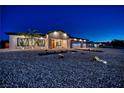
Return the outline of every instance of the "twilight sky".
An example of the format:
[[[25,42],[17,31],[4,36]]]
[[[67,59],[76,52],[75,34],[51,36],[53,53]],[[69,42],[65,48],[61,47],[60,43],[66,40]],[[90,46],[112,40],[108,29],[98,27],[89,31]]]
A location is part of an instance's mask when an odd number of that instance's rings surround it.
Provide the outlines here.
[[[47,33],[48,31],[58,29],[62,29],[66,32],[70,34],[72,36],[84,38],[86,38],[93,41],[108,41],[114,39],[123,39],[124,41],[124,6],[78,6],[31,6],[27,5],[29,6],[0,6],[0,39],[8,39],[8,36],[4,34],[6,33],[4,32],[24,32],[28,30],[30,28],[39,30],[39,32],[43,33]]]

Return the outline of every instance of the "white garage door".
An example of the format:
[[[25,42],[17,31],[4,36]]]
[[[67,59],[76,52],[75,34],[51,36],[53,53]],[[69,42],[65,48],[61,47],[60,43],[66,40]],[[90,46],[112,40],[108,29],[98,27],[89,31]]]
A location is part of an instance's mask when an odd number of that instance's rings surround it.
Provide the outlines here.
[[[81,43],[79,42],[73,42],[72,44],[72,48],[81,48]]]

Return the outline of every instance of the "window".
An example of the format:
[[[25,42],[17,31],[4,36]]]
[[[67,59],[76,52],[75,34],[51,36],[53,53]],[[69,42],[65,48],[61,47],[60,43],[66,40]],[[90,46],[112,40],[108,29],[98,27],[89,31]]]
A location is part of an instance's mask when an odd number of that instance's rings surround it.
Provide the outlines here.
[[[56,47],[61,47],[62,45],[62,41],[60,40],[58,41],[56,41]]]

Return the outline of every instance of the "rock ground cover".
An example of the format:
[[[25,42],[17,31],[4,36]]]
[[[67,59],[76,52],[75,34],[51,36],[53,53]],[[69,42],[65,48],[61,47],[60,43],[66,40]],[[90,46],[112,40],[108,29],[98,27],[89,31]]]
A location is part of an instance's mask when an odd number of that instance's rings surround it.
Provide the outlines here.
[[[35,88],[41,87],[52,88],[57,87],[62,88],[60,87],[73,88],[92,88],[103,87],[107,88],[116,87],[124,87],[124,50],[122,49],[100,49],[105,52],[98,52],[88,51],[78,50],[78,52],[71,52],[63,53],[64,57],[65,58],[58,58],[58,54],[56,52],[55,54],[43,55],[39,56],[38,54],[42,52],[38,51],[28,51],[0,52],[0,87],[14,88],[19,87],[19,88],[24,87],[26,88],[31,87]],[[107,61],[109,63],[105,64],[101,63],[93,60],[93,56],[97,56]]]

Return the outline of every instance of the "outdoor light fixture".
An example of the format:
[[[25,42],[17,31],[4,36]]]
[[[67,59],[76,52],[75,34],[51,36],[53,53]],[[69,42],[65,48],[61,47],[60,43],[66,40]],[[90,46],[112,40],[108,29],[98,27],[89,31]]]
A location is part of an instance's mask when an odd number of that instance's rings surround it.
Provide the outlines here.
[[[76,39],[75,37],[74,41],[78,40]]]
[[[43,37],[40,37],[40,39],[43,39]]]
[[[26,36],[22,35],[23,38],[26,38],[24,37]]]
[[[86,40],[82,40],[85,42],[86,42]]]
[[[54,35],[57,35],[57,32],[55,30]]]
[[[81,41],[82,41],[82,39],[78,40]]]
[[[63,34],[66,38],[67,34],[66,33]]]

